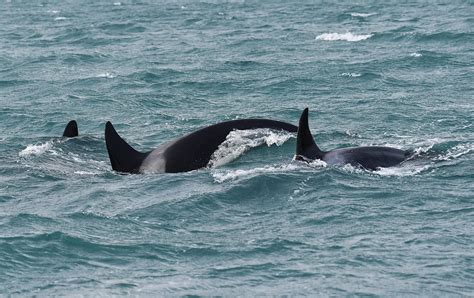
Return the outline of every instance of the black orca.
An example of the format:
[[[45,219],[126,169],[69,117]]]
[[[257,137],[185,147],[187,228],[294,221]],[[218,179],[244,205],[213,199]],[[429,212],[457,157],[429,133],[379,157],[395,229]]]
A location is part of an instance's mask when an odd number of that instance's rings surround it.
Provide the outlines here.
[[[316,144],[310,131],[308,123],[308,107],[303,112],[300,118],[297,136],[296,154],[295,159],[306,161],[318,159],[323,161],[330,165],[341,165],[348,164],[371,170],[375,170],[382,167],[388,167],[397,165],[406,160],[411,155],[411,151],[407,151],[389,147],[375,146],[355,147],[335,149],[327,152],[321,150]]]
[[[63,133],[63,137],[77,137],[78,135],[78,128],[77,123],[75,120],[71,120],[66,126]]]
[[[169,173],[185,172],[205,167],[207,166],[213,153],[217,150],[219,145],[224,141],[229,133],[234,130],[242,130],[262,128],[266,128],[291,132],[297,132],[297,127],[291,124],[283,122],[265,119],[243,119],[218,123],[198,130],[182,137],[177,138],[166,143],[151,151],[144,153],[137,151],[124,141],[117,133],[110,121],[106,123],[105,130],[105,139],[107,149],[113,170],[120,172],[133,173],[146,173],[150,172]]]

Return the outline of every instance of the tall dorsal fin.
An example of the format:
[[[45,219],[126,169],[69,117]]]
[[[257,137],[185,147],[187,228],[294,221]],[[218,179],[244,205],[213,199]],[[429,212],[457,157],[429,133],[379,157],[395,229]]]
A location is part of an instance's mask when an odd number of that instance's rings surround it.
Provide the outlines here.
[[[66,126],[63,133],[63,137],[77,137],[78,135],[78,128],[77,123],[75,120],[71,120]]]
[[[124,141],[118,134],[110,121],[107,121],[105,129],[105,137],[106,145],[109,156],[113,170],[121,172],[138,173],[141,164],[148,154],[149,153],[142,153],[137,151]]]
[[[314,159],[321,159],[324,153],[319,148],[316,144],[310,131],[308,123],[308,107],[302,113],[299,122],[297,137],[296,154],[297,158],[302,157],[313,160]]]

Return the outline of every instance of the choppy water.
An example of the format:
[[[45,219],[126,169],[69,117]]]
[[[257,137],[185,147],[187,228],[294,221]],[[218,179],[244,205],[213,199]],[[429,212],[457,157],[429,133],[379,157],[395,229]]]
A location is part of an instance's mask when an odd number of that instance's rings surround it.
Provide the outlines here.
[[[424,295],[473,295],[474,289],[474,73],[474,7],[471,1],[368,2],[276,1],[7,1],[0,1],[0,290],[2,294],[40,295],[123,294],[222,295]],[[322,150],[353,145],[388,145],[418,151],[420,158],[398,167],[371,172],[349,167],[329,167],[317,162],[307,166],[292,160],[295,146],[294,135],[264,131],[235,133],[214,159],[215,167],[186,173],[155,175],[119,175],[111,170],[103,139],[104,122],[111,119],[119,132],[139,150],[151,149],[166,140],[219,121],[250,117],[264,117],[296,123],[304,107],[310,107],[310,126]],[[59,138],[68,120],[77,119],[81,137],[65,140]]]

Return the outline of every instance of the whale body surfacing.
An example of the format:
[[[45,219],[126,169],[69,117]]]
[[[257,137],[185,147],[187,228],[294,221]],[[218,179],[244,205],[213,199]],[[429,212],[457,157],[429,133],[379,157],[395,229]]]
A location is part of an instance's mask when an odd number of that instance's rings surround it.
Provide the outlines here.
[[[243,130],[265,128],[293,132],[297,132],[297,127],[288,123],[266,119],[242,119],[223,122],[200,129],[182,137],[177,138],[166,143],[151,151],[144,153],[138,151],[133,148],[124,140],[117,133],[110,121],[106,123],[105,132],[105,139],[107,149],[113,170],[120,172],[131,173],[147,173],[151,172],[162,173],[169,173],[186,172],[205,167],[207,166],[213,153],[217,150],[219,145],[224,142],[228,134],[234,130]]]
[[[411,155],[411,151],[402,150],[390,147],[376,146],[371,146],[355,147],[335,149],[330,151],[322,151],[316,144],[309,128],[308,121],[308,107],[303,112],[300,118],[297,137],[296,155],[294,159],[298,160],[307,161],[319,159],[325,162],[329,165],[342,165],[347,164],[364,168],[370,170],[375,170],[379,168],[395,166],[403,162]]]

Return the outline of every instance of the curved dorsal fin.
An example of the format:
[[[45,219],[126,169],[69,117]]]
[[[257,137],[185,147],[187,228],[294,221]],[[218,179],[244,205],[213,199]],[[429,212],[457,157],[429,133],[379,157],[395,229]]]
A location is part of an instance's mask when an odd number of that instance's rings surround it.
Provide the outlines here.
[[[297,137],[296,156],[303,157],[307,159],[321,159],[324,153],[319,148],[316,144],[310,131],[308,123],[308,107],[302,113],[299,122]]]
[[[120,137],[114,128],[111,122],[107,121],[105,129],[105,137],[106,145],[109,156],[113,170],[121,172],[138,173],[141,164],[148,154],[149,153],[142,153],[137,151],[133,148]]]
[[[77,137],[78,135],[78,128],[77,123],[75,120],[71,120],[66,126],[63,133],[63,137]]]

